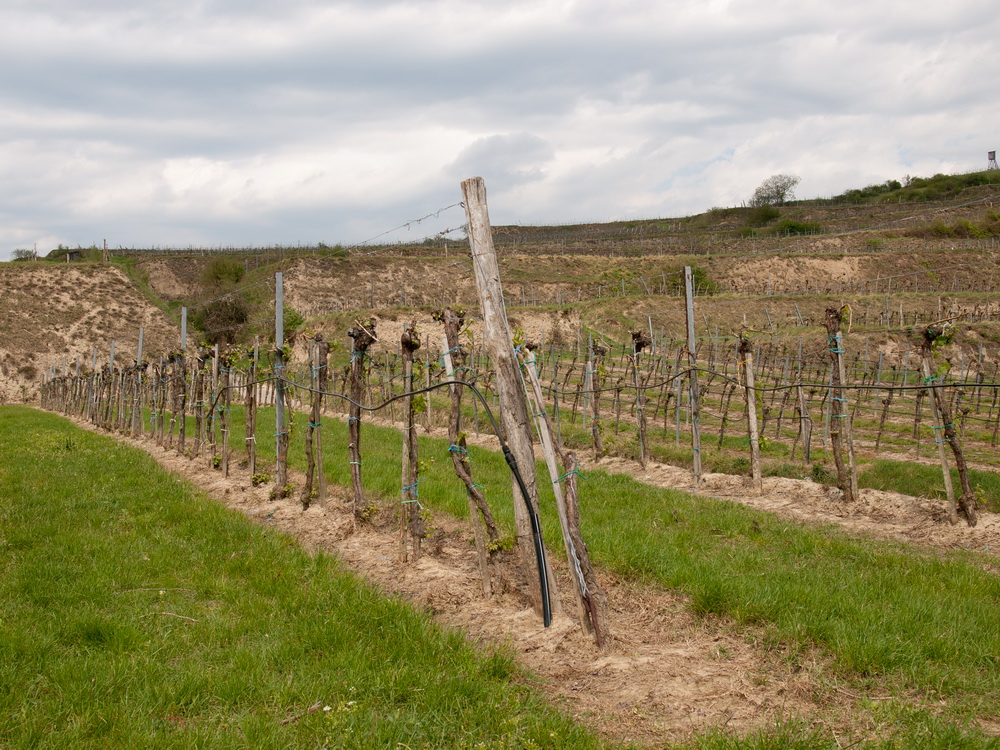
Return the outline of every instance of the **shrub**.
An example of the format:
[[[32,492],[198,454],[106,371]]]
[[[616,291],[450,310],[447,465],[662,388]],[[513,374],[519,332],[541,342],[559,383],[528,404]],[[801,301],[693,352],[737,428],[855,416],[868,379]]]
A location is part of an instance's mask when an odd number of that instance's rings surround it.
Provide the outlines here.
[[[784,235],[803,235],[820,233],[823,229],[819,223],[811,222],[802,222],[786,218],[774,225],[773,229],[774,233]]]
[[[251,320],[252,306],[244,294],[236,292],[212,301],[195,311],[192,317],[192,324],[201,331],[208,343],[232,344],[238,341],[240,330]]]
[[[212,259],[202,272],[201,279],[203,284],[214,289],[239,283],[245,274],[244,264],[237,260],[225,257],[217,257]]]
[[[747,213],[747,227],[761,227],[769,223],[780,216],[780,212],[776,207],[769,205],[762,205],[751,208]]]

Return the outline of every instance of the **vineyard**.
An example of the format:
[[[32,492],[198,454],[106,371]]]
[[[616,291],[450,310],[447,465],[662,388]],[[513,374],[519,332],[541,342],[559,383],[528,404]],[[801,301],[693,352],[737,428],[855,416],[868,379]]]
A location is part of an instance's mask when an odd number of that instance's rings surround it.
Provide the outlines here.
[[[894,330],[887,346],[882,320],[876,326],[843,332],[838,353],[825,332],[795,337],[794,343],[775,343],[765,332],[747,331],[740,340],[701,338],[692,357],[685,343],[637,330],[633,342],[617,343],[588,331],[573,349],[545,340],[545,330],[535,341],[516,337],[516,346],[529,355],[559,442],[571,449],[588,449],[595,455],[661,461],[689,467],[694,464],[692,425],[697,414],[702,457],[708,471],[749,474],[750,441],[759,443],[764,474],[806,476],[828,482],[834,439],[845,417],[860,457],[939,463],[941,444],[961,444],[969,464],[987,466],[1000,438],[999,365],[996,349],[980,342],[973,350],[950,338],[922,347],[924,329]],[[385,404],[377,416],[401,425],[405,410],[400,401],[415,383],[434,390],[420,397],[417,423],[427,430],[449,426],[450,398],[441,388],[456,379],[480,388],[495,411],[500,409],[493,382],[494,367],[476,324],[462,322],[461,341],[447,348],[445,324],[426,318],[413,330],[424,342],[413,355],[410,372],[403,351],[331,351],[324,334],[306,329],[297,332],[295,350],[305,356],[280,361],[274,350],[203,347],[192,353],[179,349],[129,365],[110,362],[75,373],[51,377],[44,390],[46,404],[123,432],[151,434],[157,442],[228,464],[233,439],[250,448],[251,466],[256,465],[253,437],[256,405],[274,406],[280,391],[294,411],[309,412],[318,389],[324,411],[350,419],[348,398],[365,405]],[[462,430],[477,436],[490,429],[481,403],[472,398],[462,408]],[[231,438],[227,420],[233,401],[246,406],[249,434]],[[991,481],[978,490],[990,508],[1000,503]],[[843,363],[845,379],[834,385],[835,353]],[[878,356],[869,350],[868,330],[880,336]],[[698,376],[698,401],[691,398],[692,374]],[[756,421],[756,437],[748,429]]]
[[[396,577],[453,554],[473,571],[485,610],[507,597],[533,612],[537,628],[580,628],[592,658],[639,649],[623,580],[681,592],[698,616],[723,616],[793,651],[817,646],[831,658],[825,678],[859,702],[832,722],[840,729],[791,731],[803,747],[839,747],[846,714],[864,717],[866,737],[905,747],[925,730],[944,742],[964,720],[971,748],[994,732],[987,718],[998,694],[988,671],[997,634],[992,624],[996,522],[1000,492],[994,457],[1000,435],[1000,346],[994,237],[953,238],[954,254],[912,247],[913,228],[925,219],[907,206],[885,206],[875,218],[861,208],[835,207],[847,242],[877,226],[891,226],[908,245],[884,266],[887,249],[867,236],[864,256],[844,257],[830,238],[746,234],[739,212],[719,217],[734,224],[714,233],[689,225],[640,225],[603,242],[586,226],[569,235],[534,227],[477,231],[468,199],[470,241],[350,254],[310,253],[243,263],[244,277],[182,307],[183,296],[164,307],[181,319],[175,346],[149,352],[143,330],[49,361],[40,388],[41,405],[99,429],[142,442],[205,472],[267,489],[267,503],[302,514],[344,512],[337,536],[389,530]],[[872,499],[884,492],[917,516],[935,552],[888,549],[827,530],[813,531],[749,509],[778,484],[831,512],[812,519],[865,514],[869,532],[891,515]],[[888,692],[895,710],[919,716],[893,736],[878,709]],[[924,698],[949,695],[956,713],[930,718]],[[236,299],[247,306],[233,323],[207,317]],[[953,201],[937,211],[991,208],[978,197]],[[769,709],[739,724],[744,732],[777,720]],[[410,276],[429,275],[423,288],[394,265],[417,254]],[[679,234],[689,233],[684,254],[662,260]],[[323,274],[335,268],[351,283],[324,286]],[[524,268],[493,255],[493,239]],[[652,488],[662,478],[693,495]],[[709,499],[724,485],[737,504]],[[776,748],[791,735],[764,732]],[[500,269],[515,279],[500,289]]]

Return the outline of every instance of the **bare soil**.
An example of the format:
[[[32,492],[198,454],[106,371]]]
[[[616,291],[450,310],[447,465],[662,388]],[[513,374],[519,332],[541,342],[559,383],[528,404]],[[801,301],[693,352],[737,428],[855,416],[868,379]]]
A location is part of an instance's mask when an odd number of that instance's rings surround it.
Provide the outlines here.
[[[397,518],[391,509],[353,531],[347,504],[349,490],[330,485],[327,503],[304,510],[296,498],[270,500],[270,486],[253,487],[247,470],[235,467],[227,480],[203,458],[190,459],[145,440],[127,440],[148,451],[162,466],[189,479],[198,488],[257,522],[290,534],[309,550],[331,552],[367,581],[426,610],[444,625],[460,628],[481,648],[508,648],[529,671],[527,678],[569,714],[611,740],[654,746],[687,739],[716,728],[740,735],[795,717],[831,734],[842,744],[878,735],[883,724],[871,707],[888,698],[923,702],[919,696],[891,696],[877,685],[859,689],[833,674],[830,657],[817,649],[793,652],[773,642],[762,628],[741,626],[722,618],[695,616],[683,594],[651,588],[598,570],[610,602],[609,623],[614,643],[601,652],[575,621],[558,613],[549,629],[517,593],[486,600],[471,551],[471,531],[455,519],[436,519],[442,529],[421,560],[411,565],[400,560]],[[862,534],[946,548],[995,549],[1000,530],[995,516],[985,513],[977,529],[949,525],[935,504],[890,493],[863,491],[861,499],[849,508],[835,499],[826,487],[787,479],[767,479],[763,496],[747,492],[743,478],[711,473],[697,490],[808,522],[835,523]],[[653,485],[691,489],[690,473],[674,467],[653,464],[644,474],[634,462],[606,458],[596,464],[601,470],[627,473]],[[570,584],[564,563],[555,561],[556,582],[563,601],[570,601]]]
[[[78,356],[82,369],[89,369],[93,359],[93,348],[97,346],[99,366],[106,363],[112,340],[116,343],[116,361],[131,363],[136,354],[139,327],[143,327],[145,352],[159,354],[177,346],[177,329],[162,312],[140,295],[128,278],[114,267],[91,264],[10,263],[0,265],[0,349],[0,402],[35,398],[44,371],[54,364],[75,369]]]

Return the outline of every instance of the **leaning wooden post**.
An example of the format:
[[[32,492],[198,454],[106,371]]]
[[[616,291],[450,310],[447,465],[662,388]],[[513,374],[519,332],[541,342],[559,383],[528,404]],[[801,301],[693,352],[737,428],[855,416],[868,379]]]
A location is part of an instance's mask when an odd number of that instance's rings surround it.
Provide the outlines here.
[[[573,452],[563,454],[555,442],[555,431],[550,416],[544,406],[544,398],[537,372],[533,346],[526,356],[522,355],[535,407],[536,430],[539,436],[553,488],[568,562],[581,624],[585,631],[593,635],[598,646],[605,645],[607,634],[606,616],[607,598],[597,581],[590,564],[587,548],[579,532],[579,518],[576,480],[580,472]],[[559,470],[557,450],[562,458],[563,470]],[[563,483],[566,479],[565,493]]]
[[[360,520],[364,507],[361,464],[361,424],[360,419],[364,385],[365,359],[369,347],[377,341],[374,317],[363,323],[359,322],[346,333],[353,343],[350,371],[350,399],[348,423],[349,427],[349,443],[352,489],[352,516],[354,524]]]
[[[513,502],[520,568],[532,605],[541,612],[546,626],[551,622],[552,593],[554,588],[542,540],[540,523],[538,519],[538,491],[527,406],[508,323],[488,213],[485,184],[482,178],[476,177],[461,182],[474,274],[484,325],[484,341],[495,369],[497,394],[500,404],[501,430],[506,443],[505,457],[514,472],[512,479]],[[539,581],[538,591],[528,583],[535,579]],[[516,501],[518,495],[522,496],[523,504]]]
[[[930,325],[925,329],[921,346],[921,363],[925,382],[931,395],[930,401],[933,417],[937,424],[934,427],[935,440],[937,444],[941,461],[946,490],[949,497],[949,512],[952,523],[957,522],[957,510],[964,515],[970,527],[977,525],[976,498],[968,474],[968,468],[959,437],[953,425],[950,405],[942,392],[939,374],[932,371],[932,351],[935,345],[949,343],[954,336],[955,327],[948,321]],[[962,487],[962,493],[958,500],[958,507],[956,511],[954,495],[945,447],[946,442],[950,447],[954,456]],[[938,430],[943,432],[943,438],[937,438]]]
[[[697,348],[694,323],[693,292],[693,277],[691,267],[685,265],[684,270],[686,308],[687,351],[689,372],[690,426],[692,437],[692,465],[693,477],[696,485],[701,481],[702,469],[700,431],[700,400],[698,374],[696,355]]]
[[[415,322],[410,322],[404,328],[401,338],[404,389],[407,394],[404,399],[404,425],[402,445],[401,480],[402,506],[400,536],[400,552],[402,561],[417,561],[421,554],[421,542],[424,535],[424,526],[418,496],[418,447],[415,414],[412,392],[414,388],[413,377],[413,354],[421,345]]]
[[[743,380],[747,417],[747,422],[751,461],[751,477],[754,486],[759,493],[763,491],[761,459],[757,418],[756,395],[754,377],[753,348],[750,342],[741,332],[737,349],[742,367]]]

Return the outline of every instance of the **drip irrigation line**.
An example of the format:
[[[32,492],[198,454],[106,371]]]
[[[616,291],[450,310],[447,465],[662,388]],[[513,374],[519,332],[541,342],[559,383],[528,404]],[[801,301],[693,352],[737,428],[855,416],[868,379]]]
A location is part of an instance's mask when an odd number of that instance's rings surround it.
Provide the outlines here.
[[[548,628],[551,624],[551,596],[548,584],[548,571],[539,516],[531,501],[528,491],[515,458],[503,437],[494,414],[482,392],[471,383],[460,380],[449,380],[394,396],[374,406],[366,405],[338,392],[326,391],[297,383],[285,377],[272,376],[252,383],[224,386],[215,400],[217,402],[222,390],[242,388],[274,380],[279,380],[287,385],[296,387],[305,391],[341,399],[364,411],[373,412],[378,411],[399,400],[428,392],[448,386],[462,386],[470,389],[483,407],[495,434],[500,443],[501,450],[521,493],[524,504],[528,511],[539,576],[539,585],[542,603],[544,625]]]

